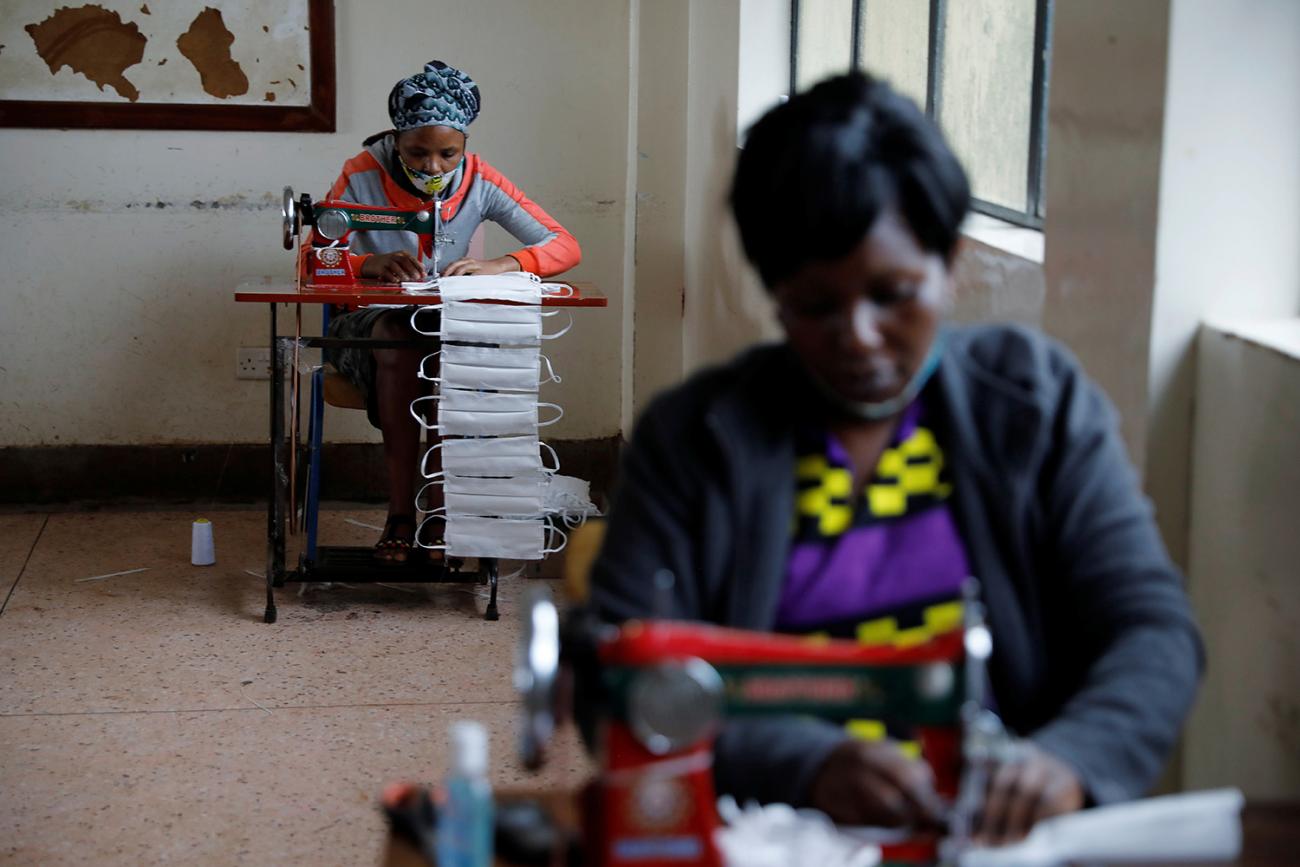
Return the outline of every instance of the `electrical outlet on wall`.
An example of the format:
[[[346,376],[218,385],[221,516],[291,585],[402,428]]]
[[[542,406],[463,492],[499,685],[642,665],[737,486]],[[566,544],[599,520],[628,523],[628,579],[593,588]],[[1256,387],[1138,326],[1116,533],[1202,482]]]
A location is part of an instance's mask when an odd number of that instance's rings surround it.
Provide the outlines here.
[[[265,347],[238,347],[236,361],[236,375],[237,379],[260,380],[270,379],[271,373],[271,360],[270,349]]]

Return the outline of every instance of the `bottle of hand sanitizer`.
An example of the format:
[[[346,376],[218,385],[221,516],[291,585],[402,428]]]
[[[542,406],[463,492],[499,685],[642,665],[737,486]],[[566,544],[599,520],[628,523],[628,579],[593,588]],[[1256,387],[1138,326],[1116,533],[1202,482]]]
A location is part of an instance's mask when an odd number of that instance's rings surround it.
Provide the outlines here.
[[[450,732],[451,749],[451,772],[446,781],[446,800],[439,813],[437,829],[437,855],[439,867],[491,867],[493,851],[493,803],[490,785],[487,779],[488,753],[487,732],[481,724],[469,720],[453,723]]]

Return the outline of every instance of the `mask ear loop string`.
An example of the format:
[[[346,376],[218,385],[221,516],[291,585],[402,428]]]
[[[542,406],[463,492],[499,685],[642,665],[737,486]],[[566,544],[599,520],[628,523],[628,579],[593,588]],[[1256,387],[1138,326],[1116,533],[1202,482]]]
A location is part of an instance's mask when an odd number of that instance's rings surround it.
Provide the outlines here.
[[[421,460],[420,467],[420,475],[427,480],[434,480],[446,475],[445,470],[439,470],[433,473],[430,473],[427,465],[430,457],[439,449],[443,447],[445,440],[441,440],[427,449]]]
[[[559,421],[564,415],[564,410],[560,405],[548,402],[540,402],[537,404],[539,411],[539,415],[541,407],[547,407],[552,408],[557,411],[557,415],[552,419],[545,421],[539,421],[537,425],[538,428],[549,426]]]
[[[418,368],[417,373],[418,378],[427,381],[436,383],[440,381],[439,377],[427,375],[425,372],[429,360],[438,357],[442,354],[442,350],[438,350],[425,356],[421,361]]]
[[[540,380],[538,385],[549,383],[561,383],[562,379],[555,371],[551,361],[546,355],[539,352],[538,355],[540,362],[544,362],[549,377]]]
[[[423,430],[436,430],[440,427],[436,421],[432,423],[427,422],[421,414],[417,412],[416,407],[423,402],[437,399],[439,395],[424,395],[412,401],[409,410],[411,415]]]
[[[558,534],[562,540],[558,546],[553,548],[549,547],[544,547],[542,551],[542,555],[557,553],[567,547],[568,535],[552,523],[548,521],[545,528],[553,534]]]
[[[442,305],[422,305],[417,307],[412,313],[410,319],[411,329],[424,336],[433,337],[439,336],[440,332],[430,332],[422,329],[417,325],[417,320],[421,313],[428,311],[440,309]]]
[[[413,545],[429,550],[446,550],[445,540],[440,544],[435,543],[427,544],[422,541],[422,534],[426,526],[431,522],[440,518],[445,524],[446,518],[446,507],[442,506],[428,512],[425,517],[420,523],[413,538]],[[419,502],[427,485],[417,493],[415,506],[419,508]]]
[[[552,474],[558,473],[560,466],[558,455],[553,447],[544,441],[539,440],[539,446],[547,450],[551,455],[554,460],[554,468],[547,468],[543,460],[542,465],[543,471]]]
[[[560,331],[549,334],[542,333],[541,340],[548,340],[555,339],[564,335],[574,326],[574,320],[572,314],[568,311],[563,311],[568,316],[568,322]],[[562,311],[555,311],[558,313]]]

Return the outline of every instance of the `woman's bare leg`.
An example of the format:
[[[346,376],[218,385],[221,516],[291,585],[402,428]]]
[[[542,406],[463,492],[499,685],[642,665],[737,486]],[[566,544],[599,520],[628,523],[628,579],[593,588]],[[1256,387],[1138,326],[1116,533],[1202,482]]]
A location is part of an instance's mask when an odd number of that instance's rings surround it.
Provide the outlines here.
[[[418,348],[374,349],[376,369],[375,381],[377,410],[382,433],[389,495],[388,515],[390,519],[396,516],[414,516],[415,483],[421,428],[409,412],[411,403],[427,391],[426,383],[417,376],[419,364],[425,353]],[[406,339],[416,336],[401,314],[381,317],[375,323],[370,336],[381,339]],[[413,538],[414,528],[403,527],[399,537],[409,542]]]

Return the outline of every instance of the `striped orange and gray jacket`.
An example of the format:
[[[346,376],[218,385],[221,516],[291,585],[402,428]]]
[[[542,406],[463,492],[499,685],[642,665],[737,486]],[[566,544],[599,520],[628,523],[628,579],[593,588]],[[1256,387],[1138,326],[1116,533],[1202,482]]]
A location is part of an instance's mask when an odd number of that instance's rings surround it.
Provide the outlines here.
[[[484,220],[497,223],[525,246],[509,252],[525,270],[546,278],[578,265],[582,255],[577,241],[565,228],[478,154],[467,153],[441,206],[441,221],[437,260],[444,266],[467,255],[471,236]],[[363,204],[408,209],[425,208],[430,203],[401,188],[387,168],[395,164],[394,137],[390,134],[375,142],[345,164],[327,197]],[[415,256],[421,239],[413,233],[402,231],[364,231],[355,233],[350,240],[354,273],[360,273],[361,264],[369,255],[405,250]],[[421,251],[427,260],[431,255],[428,236]]]

